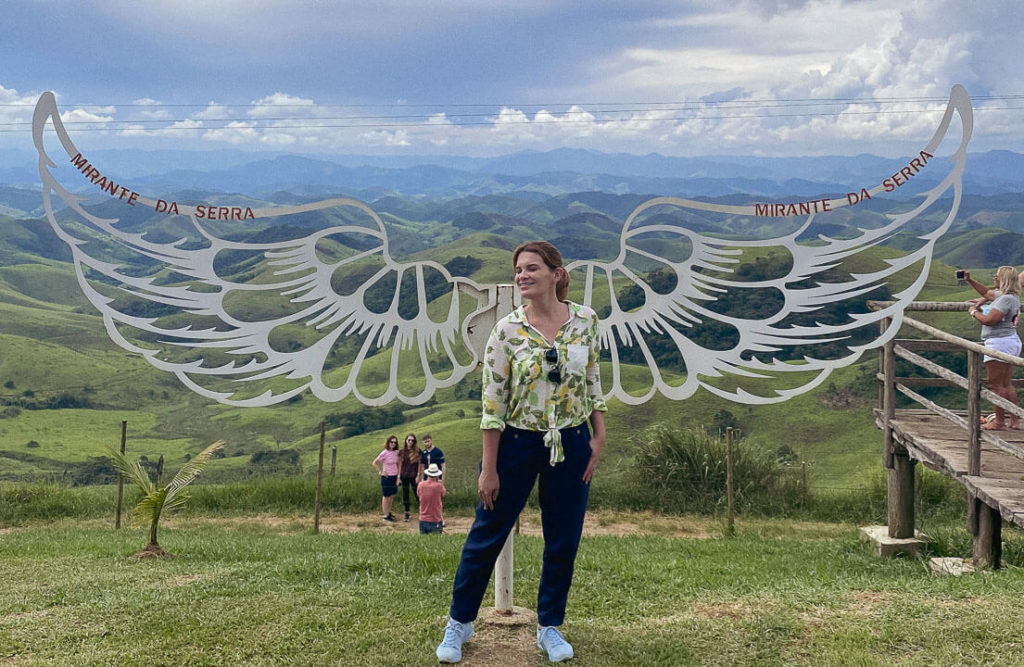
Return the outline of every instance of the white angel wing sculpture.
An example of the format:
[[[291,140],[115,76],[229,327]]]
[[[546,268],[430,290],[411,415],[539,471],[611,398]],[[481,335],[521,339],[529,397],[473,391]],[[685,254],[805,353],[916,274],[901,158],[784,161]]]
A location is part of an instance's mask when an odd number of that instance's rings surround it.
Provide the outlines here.
[[[855,362],[865,349],[882,345],[900,330],[903,308],[917,296],[927,279],[934,243],[953,223],[960,205],[967,147],[973,128],[973,113],[965,89],[955,86],[941,122],[930,142],[909,165],[873,187],[838,198],[788,204],[729,206],[666,197],[653,199],[639,206],[625,222],[618,256],[611,262],[579,261],[569,266],[582,300],[600,310],[602,346],[610,354],[611,378],[604,377],[606,394],[630,404],[641,404],[656,393],[682,400],[702,387],[722,397],[745,403],[779,402],[819,385],[832,370]],[[961,131],[954,135],[950,168],[939,183],[920,194],[920,203],[847,240],[809,235],[818,216],[837,215],[845,206],[858,205],[878,195],[907,185],[932,162],[957,115]],[[792,232],[774,239],[747,241],[711,237],[688,229],[688,219],[704,224],[712,214],[803,220]],[[912,230],[917,244],[906,254],[869,266],[865,251]],[[865,308],[865,297],[899,284],[891,306],[874,312]],[[633,373],[626,383],[623,373],[626,358]],[[635,373],[637,364],[647,373]]]
[[[52,94],[45,94],[37,105],[33,124],[47,217],[56,234],[70,246],[80,287],[102,314],[110,337],[123,348],[143,355],[154,367],[171,372],[195,392],[228,404],[244,406],[267,405],[284,401],[308,389],[323,401],[337,401],[351,394],[367,405],[381,405],[397,399],[413,405],[427,401],[437,389],[455,384],[478,365],[473,351],[463,345],[460,327],[472,314],[488,307],[492,292],[451,274],[438,262],[397,263],[390,255],[384,224],[371,208],[353,199],[335,199],[306,205],[263,209],[177,204],[157,228],[139,231],[127,202],[151,215],[170,206],[119,187],[84,160],[63,128]],[[42,130],[49,120],[78,170],[114,197],[121,217],[103,217],[91,212],[50,172],[56,165],[45,152]],[[237,242],[213,233],[211,219],[244,220],[275,217],[268,235],[284,236],[283,240]],[[458,281],[469,283],[481,297],[468,301],[454,287]],[[54,193],[68,205],[60,216],[53,209]]]
[[[373,209],[354,199],[336,199],[298,206],[262,208],[170,203],[143,197],[89,164],[64,131],[52,93],[45,93],[37,104],[33,124],[47,218],[57,235],[71,248],[80,287],[102,314],[109,336],[121,347],[143,355],[154,367],[173,373],[193,391],[226,404],[249,406],[279,404],[307,390],[323,401],[336,401],[351,395],[369,406],[397,400],[416,405],[429,400],[438,389],[456,384],[477,366],[480,352],[469,332],[497,305],[497,289],[454,276],[437,261],[397,262],[391,257],[385,225]],[[809,238],[816,217],[893,188],[886,180],[851,197],[783,205],[731,206],[660,197],[638,207],[624,224],[618,256],[609,261],[572,262],[575,298],[600,310],[603,344],[610,366],[603,375],[607,395],[635,405],[658,393],[675,400],[689,397],[700,387],[741,402],[775,402],[816,387],[834,369],[854,362],[864,349],[882,344],[898,331],[903,306],[918,294],[928,273],[933,243],[950,226],[957,212],[972,116],[965,90],[955,86],[943,121],[912,169],[925,168],[958,114],[963,128],[947,174],[923,195],[920,204],[850,239]],[[722,239],[688,229],[688,216],[725,215],[771,218],[786,225],[803,208],[809,211],[790,233],[767,241]],[[76,171],[111,196],[108,204],[90,210],[53,172],[57,165],[46,152],[43,132],[50,123]],[[915,219],[918,248],[869,268],[856,260],[864,252],[907,230]],[[893,306],[878,312],[863,311],[864,296],[895,281],[901,285]],[[255,239],[233,240],[231,225],[270,218],[275,222]],[[861,312],[836,311],[842,304],[857,304]],[[54,194],[68,206],[55,212]],[[737,301],[757,308],[731,308]],[[879,334],[883,317],[892,323]]]

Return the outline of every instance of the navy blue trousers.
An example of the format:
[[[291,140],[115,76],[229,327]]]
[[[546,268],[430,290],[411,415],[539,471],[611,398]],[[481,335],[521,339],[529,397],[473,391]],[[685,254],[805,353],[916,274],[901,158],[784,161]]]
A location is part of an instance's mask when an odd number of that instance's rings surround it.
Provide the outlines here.
[[[538,477],[544,543],[543,561],[537,601],[538,623],[543,626],[559,626],[563,622],[589,494],[589,485],[581,481],[591,454],[588,424],[561,430],[565,460],[554,466],[549,464],[550,450],[543,445],[544,433],[506,427],[501,436],[497,459],[500,488],[493,510],[486,510],[481,502],[477,505],[475,521],[465,543],[454,582],[450,618],[463,623],[475,620],[498,556]]]

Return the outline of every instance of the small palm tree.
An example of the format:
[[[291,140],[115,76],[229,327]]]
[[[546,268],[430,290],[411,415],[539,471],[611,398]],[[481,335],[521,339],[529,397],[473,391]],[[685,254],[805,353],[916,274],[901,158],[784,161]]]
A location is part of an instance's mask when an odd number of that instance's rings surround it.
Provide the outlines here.
[[[157,538],[158,525],[161,515],[184,504],[190,497],[182,490],[197,477],[208,462],[213,453],[224,446],[224,441],[217,441],[192,458],[185,464],[168,484],[162,486],[160,478],[154,483],[139,461],[130,462],[122,453],[113,450],[109,451],[115,466],[123,475],[135,483],[145,496],[133,510],[137,516],[150,518],[149,542],[140,554],[142,556],[167,556],[158,543]]]

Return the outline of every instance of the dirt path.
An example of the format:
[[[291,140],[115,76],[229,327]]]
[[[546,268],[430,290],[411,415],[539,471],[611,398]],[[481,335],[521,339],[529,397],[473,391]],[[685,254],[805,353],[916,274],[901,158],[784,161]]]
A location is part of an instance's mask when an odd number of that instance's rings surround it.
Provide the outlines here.
[[[628,512],[600,510],[586,513],[583,536],[653,536],[683,539],[704,539],[722,537],[725,523],[719,518],[693,515],[679,516],[657,514],[650,511]],[[856,528],[850,525],[785,519],[759,518],[748,520],[737,519],[737,532],[755,532],[761,536],[808,540],[832,539],[846,535]],[[259,526],[284,533],[308,531],[312,524],[312,516],[275,516],[209,517],[184,515],[169,517],[161,521],[164,525],[185,527],[197,524],[233,526]],[[418,523],[415,513],[409,523],[400,518],[394,523],[384,522],[378,512],[324,515],[321,520],[321,531],[330,533],[360,532],[389,533],[418,533]],[[520,535],[542,536],[540,511],[528,509],[522,513],[520,521]],[[449,534],[467,534],[472,523],[473,516],[450,516],[445,516],[445,532]]]
[[[619,512],[589,512],[585,518],[584,536],[636,536],[653,535],[680,538],[707,538],[721,534],[720,522],[702,517],[685,517],[657,515],[652,512],[623,513]],[[418,533],[418,521],[414,513],[409,522],[403,521],[399,513],[397,522],[385,522],[378,513],[324,515],[321,519],[321,531],[329,533],[362,532],[389,533]],[[243,525],[260,526],[284,532],[308,530],[312,522],[311,518],[295,516],[205,517],[185,515],[162,519],[162,525],[183,527],[192,524]],[[527,510],[520,517],[520,535],[542,536],[540,512]],[[472,516],[446,516],[445,521],[445,532],[451,534],[467,534],[473,520]]]
[[[679,516],[658,514],[650,511],[630,512],[599,510],[587,512],[583,533],[585,537],[604,536],[629,537],[654,536],[681,539],[705,539],[722,537],[724,524],[719,518],[693,515]],[[190,526],[201,525],[246,528],[259,528],[283,534],[307,532],[312,527],[313,515],[208,516],[181,514],[163,517],[161,526],[186,529]],[[782,519],[760,518],[745,520],[741,518],[737,522],[737,532],[753,532],[763,537],[807,540],[834,539],[848,534],[856,528],[851,525]],[[418,522],[414,514],[411,521],[383,522],[378,512],[327,514],[321,518],[321,531],[327,533],[371,532],[380,534],[399,533],[418,533]],[[542,536],[540,511],[528,509],[520,516],[520,535]],[[473,516],[450,516],[445,517],[445,533],[466,535],[472,523]],[[81,528],[109,527],[111,519],[61,519],[54,524],[69,523]],[[23,527],[1,527],[0,534],[18,531]]]

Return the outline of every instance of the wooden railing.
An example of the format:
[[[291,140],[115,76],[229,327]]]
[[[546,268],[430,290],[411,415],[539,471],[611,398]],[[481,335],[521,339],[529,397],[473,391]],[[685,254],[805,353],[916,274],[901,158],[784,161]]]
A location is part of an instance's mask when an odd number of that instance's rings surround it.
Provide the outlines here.
[[[906,450],[895,442],[893,427],[897,391],[932,412],[964,430],[968,444],[967,476],[981,476],[982,441],[992,445],[1024,461],[1024,447],[1006,441],[994,432],[981,430],[982,404],[983,399],[1020,418],[1024,418],[1024,410],[983,386],[983,355],[1023,368],[1024,359],[988,349],[976,342],[965,339],[904,315],[903,325],[921,332],[931,338],[891,340],[881,348],[879,374],[879,409],[884,436],[883,459],[888,473],[888,493],[889,537],[906,538],[914,536],[914,481],[913,464]],[[968,507],[967,525],[975,540],[975,565],[998,567],[1000,556],[1000,519],[997,508],[986,506],[976,497],[972,497]],[[912,388],[956,385],[968,392],[966,417],[927,398]],[[967,378],[916,353],[923,351],[964,352],[967,356]],[[964,302],[913,302],[905,311],[947,312],[966,311],[970,305]],[[934,377],[896,377],[896,357],[927,371]],[[870,307],[877,310],[888,306],[892,302],[869,302]],[[880,324],[884,332],[892,321],[888,317]]]
[[[904,315],[903,324],[933,337],[932,339],[897,339],[889,341],[882,349],[879,378],[881,383],[879,406],[888,422],[895,413],[895,390],[965,430],[969,438],[968,460],[969,475],[980,475],[980,445],[983,440],[1024,461],[1024,448],[1007,442],[993,433],[981,430],[981,399],[986,400],[1012,414],[1024,418],[1024,409],[999,396],[983,386],[983,372],[982,357],[986,355],[1018,367],[1024,367],[1024,359],[989,349],[976,342],[965,339]],[[941,406],[911,389],[922,386],[957,386],[967,391],[967,415],[965,419],[951,410]],[[914,351],[962,351],[966,353],[968,374],[966,378],[915,353]],[[962,302],[912,302],[905,310],[937,312],[966,311],[970,305]],[[895,357],[903,359],[933,374],[935,378],[895,377]],[[889,302],[870,302],[871,307],[885,307]],[[891,452],[887,449],[886,467],[891,467]],[[888,317],[882,326],[888,328]]]

